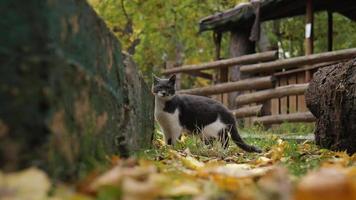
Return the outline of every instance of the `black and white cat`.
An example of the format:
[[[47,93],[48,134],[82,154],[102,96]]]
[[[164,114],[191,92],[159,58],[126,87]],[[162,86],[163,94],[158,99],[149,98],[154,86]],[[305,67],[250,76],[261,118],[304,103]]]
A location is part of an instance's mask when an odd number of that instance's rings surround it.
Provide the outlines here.
[[[246,144],[239,135],[237,131],[235,118],[228,110],[228,109],[219,102],[207,97],[192,95],[175,94],[175,84],[176,76],[174,75],[167,79],[163,79],[153,76],[153,82],[152,91],[155,96],[155,118],[164,132],[166,143],[170,145],[175,143],[180,136],[183,130],[193,133],[201,134],[200,137],[205,141],[209,141],[212,139],[218,139],[224,148],[228,147],[229,136],[228,133],[230,133],[232,139],[239,147],[248,152],[261,152],[260,148]]]

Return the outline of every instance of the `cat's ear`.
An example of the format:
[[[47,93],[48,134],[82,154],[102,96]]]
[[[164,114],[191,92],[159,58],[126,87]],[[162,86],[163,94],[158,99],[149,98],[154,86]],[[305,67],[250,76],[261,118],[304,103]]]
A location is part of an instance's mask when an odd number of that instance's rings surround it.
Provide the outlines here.
[[[160,80],[160,78],[159,78],[154,74],[152,72],[152,77],[154,85],[156,85]]]
[[[169,79],[169,83],[173,85],[175,85],[176,77],[176,76],[174,73]]]

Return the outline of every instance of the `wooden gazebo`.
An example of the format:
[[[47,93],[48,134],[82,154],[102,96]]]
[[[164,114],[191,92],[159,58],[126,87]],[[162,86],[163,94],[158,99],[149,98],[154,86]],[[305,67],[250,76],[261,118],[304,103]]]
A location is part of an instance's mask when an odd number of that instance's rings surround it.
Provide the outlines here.
[[[295,122],[304,122],[313,121],[314,118],[305,106],[304,94],[313,73],[320,67],[344,60],[356,57],[356,49],[333,51],[333,13],[337,12],[356,22],[356,0],[344,0],[340,1],[332,0],[252,0],[248,3],[242,3],[231,9],[201,19],[199,23],[200,32],[212,31],[216,53],[214,62],[180,67],[166,70],[164,74],[177,73],[188,73],[192,74],[207,69],[217,69],[218,84],[208,87],[180,91],[184,93],[188,93],[204,95],[212,95],[221,94],[220,100],[232,108],[236,105],[238,109],[234,111],[237,118],[252,117],[254,121],[266,124],[280,123],[284,121]],[[256,53],[256,43],[260,38],[260,27],[262,22],[289,17],[299,16],[305,14],[305,56],[278,60],[278,53],[267,47],[259,50],[267,52]],[[313,54],[313,16],[315,12],[328,12],[328,53]],[[222,34],[230,33],[230,59],[222,59],[220,55]]]

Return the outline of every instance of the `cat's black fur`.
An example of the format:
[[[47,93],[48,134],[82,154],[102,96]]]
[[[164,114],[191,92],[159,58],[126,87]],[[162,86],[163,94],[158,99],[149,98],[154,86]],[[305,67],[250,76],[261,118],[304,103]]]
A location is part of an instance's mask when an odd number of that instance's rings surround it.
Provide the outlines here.
[[[154,94],[161,92],[161,97],[171,97],[166,100],[164,105],[163,112],[174,113],[177,108],[179,111],[179,124],[185,129],[193,133],[198,133],[206,126],[214,122],[219,118],[221,122],[227,125],[227,129],[219,131],[219,139],[225,148],[228,146],[228,132],[229,132],[234,143],[244,150],[250,152],[262,152],[259,148],[246,144],[242,139],[238,133],[234,116],[226,107],[219,102],[207,97],[192,95],[175,94],[175,77],[174,75],[169,79],[160,79],[156,77],[154,80],[154,84],[152,89]]]

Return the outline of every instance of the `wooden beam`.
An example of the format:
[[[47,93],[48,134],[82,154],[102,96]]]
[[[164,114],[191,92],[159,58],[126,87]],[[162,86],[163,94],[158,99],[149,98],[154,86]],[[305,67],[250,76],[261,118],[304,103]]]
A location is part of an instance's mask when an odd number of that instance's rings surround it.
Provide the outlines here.
[[[279,124],[285,122],[314,122],[316,119],[311,112],[304,112],[302,113],[293,113],[289,114],[273,115],[260,117],[253,119],[253,123],[260,123],[265,125],[274,124]]]
[[[307,70],[312,70],[327,66],[332,65],[338,63],[334,61],[335,62],[329,62],[319,63],[314,65],[308,66],[302,67],[304,68],[299,68],[285,71],[273,73],[273,76],[284,76],[292,74],[295,74],[299,72],[303,72]]]
[[[290,95],[295,95],[304,94],[304,93],[308,86],[308,82],[304,84],[298,84],[283,86],[277,87],[273,89],[270,89],[241,95],[236,98],[236,104],[239,105],[245,105],[245,104],[261,102],[274,98],[279,98],[284,97]]]
[[[236,91],[252,90],[257,89],[263,89],[272,88],[274,87],[275,79],[273,76],[265,76],[267,77],[263,77],[246,79],[234,82],[223,83],[205,87],[199,88],[190,89],[182,90],[178,91],[178,93],[185,94],[190,94],[206,96],[216,94],[226,93]]]
[[[355,58],[356,56],[356,48],[351,48],[353,49],[348,49],[335,51],[316,54],[305,56],[296,57],[287,59],[274,61],[265,63],[261,63],[241,66],[240,71],[243,73],[250,73],[269,72],[274,71],[299,67],[304,67],[305,65],[309,65],[324,62],[337,61],[339,60]]]
[[[262,113],[263,109],[263,105],[261,104],[259,105],[246,107],[242,107],[238,109],[232,111],[232,112],[236,118],[240,118],[256,116],[260,116]]]
[[[193,65],[187,65],[180,67],[172,69],[168,69],[163,72],[163,74],[183,73],[187,73],[187,72],[204,70],[218,68],[230,67],[231,66],[245,64],[249,64],[253,63],[270,61],[278,59],[278,52],[276,51],[267,51],[269,52],[265,52],[247,55],[242,56],[234,58],[227,59],[216,61]]]
[[[191,71],[193,72],[189,72],[189,75],[196,77],[198,77],[206,79],[211,80],[213,79],[213,75],[206,73],[198,71]]]

